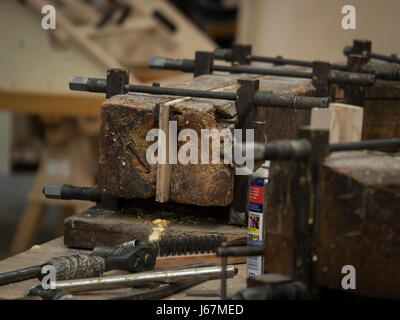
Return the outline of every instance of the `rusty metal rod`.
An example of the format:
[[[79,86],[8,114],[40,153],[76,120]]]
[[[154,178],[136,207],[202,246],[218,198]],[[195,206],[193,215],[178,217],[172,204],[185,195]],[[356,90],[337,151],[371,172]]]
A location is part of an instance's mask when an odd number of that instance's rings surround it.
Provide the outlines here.
[[[274,107],[300,109],[327,108],[329,104],[329,98],[325,97],[312,97],[298,96],[294,94],[286,94],[276,93],[269,91],[258,90],[254,96],[254,102],[255,106],[266,107]],[[129,92],[144,93],[163,95],[195,97],[213,99],[218,99],[236,101],[237,97],[237,92],[227,92],[207,91],[186,89],[150,86],[125,84],[125,90]],[[69,83],[70,89],[78,91],[99,92],[106,92],[107,81],[104,79],[81,77],[71,77]]]

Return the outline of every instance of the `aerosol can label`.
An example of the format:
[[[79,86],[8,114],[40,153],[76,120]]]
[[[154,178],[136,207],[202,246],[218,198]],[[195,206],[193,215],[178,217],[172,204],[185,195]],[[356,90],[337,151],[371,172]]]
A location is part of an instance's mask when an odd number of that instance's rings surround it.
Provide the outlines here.
[[[258,178],[250,181],[249,194],[249,199],[248,232],[248,245],[263,245],[264,241],[263,236],[263,228],[264,204],[264,197],[265,185],[268,179],[262,178]],[[263,273],[263,258],[260,256],[252,256],[247,258],[247,271],[248,277],[260,275]]]

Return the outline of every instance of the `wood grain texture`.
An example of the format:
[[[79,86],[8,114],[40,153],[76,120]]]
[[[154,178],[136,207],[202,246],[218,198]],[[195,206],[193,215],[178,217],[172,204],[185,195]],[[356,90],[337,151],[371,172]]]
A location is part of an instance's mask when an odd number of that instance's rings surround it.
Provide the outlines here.
[[[147,210],[143,208],[134,210],[129,213],[116,213],[112,211],[104,210],[93,207],[83,212],[66,219],[64,225],[64,244],[70,247],[76,247],[92,249],[96,246],[105,245],[109,246],[114,245],[135,239],[143,241],[147,241],[153,226],[151,222],[155,219],[160,218],[168,219],[171,223],[166,232],[167,236],[201,235],[204,234],[220,234],[227,237],[227,242],[232,245],[242,245],[247,243],[247,228],[232,226],[226,224],[222,221],[216,220],[211,217],[201,216],[195,217],[180,213],[167,213],[163,215],[158,211],[154,209]]]
[[[195,98],[184,98],[138,94],[129,94],[124,96],[117,96],[103,102],[100,153],[99,176],[99,185],[101,192],[125,198],[151,198],[157,196],[157,188],[165,188],[157,185],[157,172],[171,173],[170,189],[168,199],[180,203],[204,206],[226,206],[232,203],[234,178],[232,166],[223,164],[222,159],[219,164],[212,164],[210,155],[209,165],[201,164],[200,153],[200,143],[198,151],[199,157],[198,164],[150,165],[146,161],[146,150],[154,142],[145,140],[147,131],[159,127],[159,111],[167,105],[172,109],[171,121],[177,121],[178,133],[184,129],[194,129],[200,138],[202,129],[233,129],[237,120],[234,102],[230,101]],[[185,83],[173,86],[184,88],[232,92],[236,92],[236,82],[239,78],[250,79],[260,78],[260,89],[294,93],[301,95],[313,95],[314,91],[309,80],[295,79],[284,79],[276,77],[259,77],[255,75],[225,75],[220,74],[201,76]],[[257,117],[256,136],[261,139],[290,138],[298,126],[310,123],[310,111],[266,108],[258,108]],[[178,144],[178,150],[185,143],[181,140]],[[213,137],[218,138],[214,133]]]
[[[366,88],[365,93],[364,107],[363,132],[362,136],[363,140],[374,139],[392,138],[400,136],[400,82],[377,80],[375,86]]]
[[[327,109],[313,108],[311,114],[311,126],[316,127],[324,128],[329,130],[329,142],[332,143],[349,142],[360,141],[362,136],[363,114],[363,108],[355,106],[336,103],[330,103],[329,108]]]
[[[353,265],[356,270],[356,293],[367,296],[383,298],[400,298],[400,276],[397,271],[400,266],[400,252],[399,248],[400,234],[400,157],[379,152],[341,152],[332,154],[322,168],[321,212],[320,229],[319,270],[319,281],[321,285],[333,288],[341,288],[341,283],[343,276],[341,270],[344,265]]]

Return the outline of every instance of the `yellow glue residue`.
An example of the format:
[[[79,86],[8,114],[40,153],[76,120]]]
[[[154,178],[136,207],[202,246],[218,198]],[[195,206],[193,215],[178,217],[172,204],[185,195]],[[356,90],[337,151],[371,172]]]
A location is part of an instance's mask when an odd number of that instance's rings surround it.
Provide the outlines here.
[[[166,236],[166,230],[168,226],[170,223],[170,221],[161,219],[157,219],[152,221],[153,227],[149,236],[148,241],[157,241],[161,239]]]

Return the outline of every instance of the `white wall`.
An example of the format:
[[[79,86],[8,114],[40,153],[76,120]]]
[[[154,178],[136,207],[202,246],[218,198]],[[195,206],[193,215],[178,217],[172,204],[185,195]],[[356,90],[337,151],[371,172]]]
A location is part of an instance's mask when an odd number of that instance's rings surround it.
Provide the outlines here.
[[[396,53],[400,56],[400,0],[280,0],[241,0],[240,4],[238,32],[236,42],[244,44],[253,44],[253,53],[267,55],[275,55],[280,54],[288,58],[295,58],[311,60],[321,59],[331,61],[337,61],[344,60],[342,50],[345,45],[351,45],[354,38],[372,40],[373,51],[384,54]],[[341,8],[347,4],[352,4],[356,9],[356,30],[344,30],[341,26],[342,13]]]

